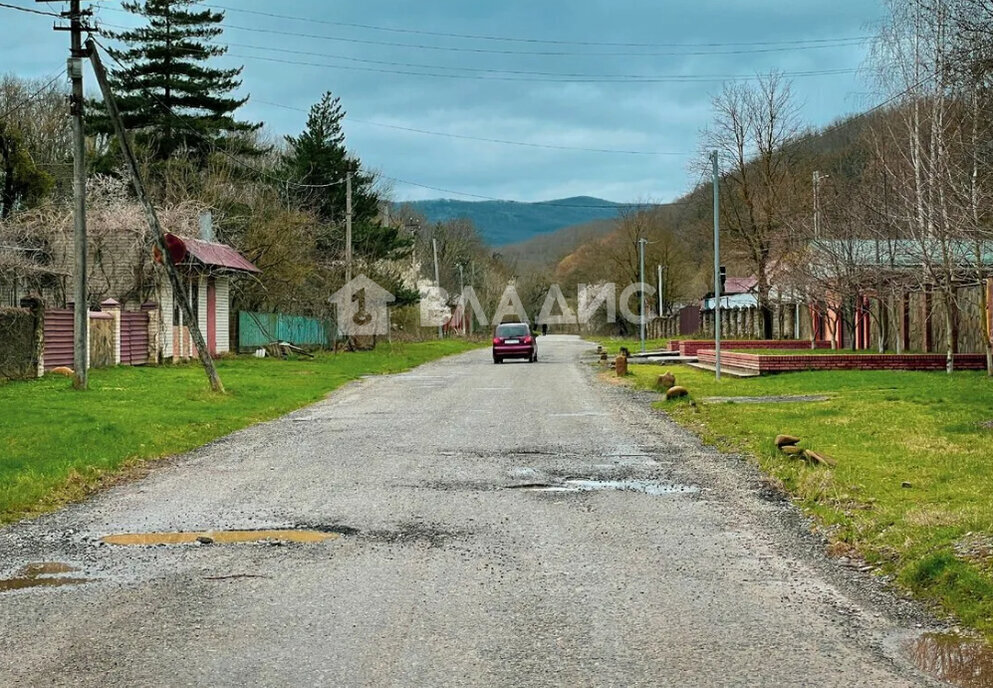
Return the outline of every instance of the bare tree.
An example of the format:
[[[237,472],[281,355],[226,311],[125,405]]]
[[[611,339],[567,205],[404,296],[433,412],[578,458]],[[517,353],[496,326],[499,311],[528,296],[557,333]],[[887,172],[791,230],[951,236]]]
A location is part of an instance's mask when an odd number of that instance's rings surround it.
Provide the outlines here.
[[[793,242],[786,219],[795,184],[792,168],[796,153],[791,144],[801,133],[798,110],[789,82],[776,73],[759,78],[756,84],[729,83],[713,101],[714,121],[711,128],[702,134],[705,148],[717,150],[721,164],[722,224],[734,242],[734,246],[755,272],[763,336],[770,339],[773,334],[772,305],[770,299],[770,274],[777,252],[782,252]]]

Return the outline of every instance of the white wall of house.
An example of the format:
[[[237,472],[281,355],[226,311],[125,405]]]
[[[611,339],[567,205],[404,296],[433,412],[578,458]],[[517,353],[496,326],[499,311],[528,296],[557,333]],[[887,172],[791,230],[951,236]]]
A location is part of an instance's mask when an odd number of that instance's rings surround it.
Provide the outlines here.
[[[229,334],[230,322],[230,294],[231,276],[219,275],[215,278],[216,310],[215,316],[216,332],[216,351],[219,355],[231,351]],[[174,300],[171,287],[167,283],[160,288],[158,301],[160,305],[160,342],[161,356],[164,361],[174,356],[174,341],[173,318]],[[205,340],[207,336],[207,304],[208,276],[202,276],[197,280],[198,296],[198,323]],[[190,357],[193,350],[184,346],[179,353],[180,358]]]

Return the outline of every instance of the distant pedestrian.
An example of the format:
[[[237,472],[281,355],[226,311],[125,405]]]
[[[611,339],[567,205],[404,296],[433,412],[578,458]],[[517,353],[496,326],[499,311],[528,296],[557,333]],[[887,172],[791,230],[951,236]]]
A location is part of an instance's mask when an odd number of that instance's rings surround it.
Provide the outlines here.
[[[548,327],[547,323],[542,323],[541,328],[542,336],[547,335],[548,329]]]

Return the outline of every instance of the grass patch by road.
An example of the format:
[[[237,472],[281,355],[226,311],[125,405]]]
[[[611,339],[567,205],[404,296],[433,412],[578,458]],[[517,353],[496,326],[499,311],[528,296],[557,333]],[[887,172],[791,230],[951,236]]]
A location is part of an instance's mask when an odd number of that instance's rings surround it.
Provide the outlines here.
[[[228,391],[224,396],[211,393],[199,365],[101,369],[91,371],[89,392],[75,392],[67,378],[52,375],[37,381],[0,384],[0,524],[80,498],[147,460],[187,451],[248,425],[268,420],[318,400],[336,388],[363,375],[401,372],[436,358],[468,350],[480,345],[457,340],[381,345],[371,352],[320,354],[315,359],[288,361],[242,357],[218,360],[218,369]]]
[[[686,400],[659,403],[675,420],[696,430],[708,442],[724,449],[747,452],[813,515],[829,537],[835,553],[857,553],[918,596],[935,602],[993,639],[993,382],[984,373],[962,372],[949,376],[943,373],[884,371],[813,371],[744,379],[728,378],[716,383],[713,373],[682,366],[631,366],[630,379],[639,387],[650,388],[663,370],[673,370],[679,384],[688,387],[695,405]],[[837,468],[812,467],[778,453],[772,439],[781,432],[803,437],[802,445],[836,458]],[[799,395],[831,395],[830,401],[813,403],[701,404],[703,397]]]
[[[598,338],[597,342],[603,346],[610,354],[616,355],[619,351],[620,347],[627,347],[631,353],[635,353],[640,352],[640,339],[636,337],[634,338],[608,337],[606,338]],[[646,339],[646,351],[652,351],[667,350],[671,339],[679,339],[678,338],[664,338]]]

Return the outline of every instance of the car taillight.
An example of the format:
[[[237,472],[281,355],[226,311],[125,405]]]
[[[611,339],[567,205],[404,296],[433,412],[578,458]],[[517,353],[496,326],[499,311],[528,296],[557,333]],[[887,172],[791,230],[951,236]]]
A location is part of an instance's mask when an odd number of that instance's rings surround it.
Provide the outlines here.
[[[493,344],[498,344],[502,343],[502,339],[497,337],[496,336],[493,340]]]
[[[532,342],[533,341],[531,336],[526,336],[523,341],[524,341],[525,344],[531,344]]]

